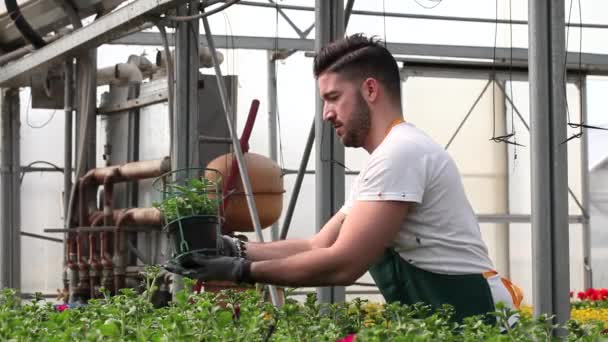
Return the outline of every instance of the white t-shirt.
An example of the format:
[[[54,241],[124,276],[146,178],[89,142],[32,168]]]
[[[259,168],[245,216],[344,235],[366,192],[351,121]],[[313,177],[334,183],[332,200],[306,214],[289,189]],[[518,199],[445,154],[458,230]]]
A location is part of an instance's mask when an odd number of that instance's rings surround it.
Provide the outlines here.
[[[402,123],[393,127],[381,144],[374,150],[366,166],[357,177],[349,196],[341,211],[347,214],[355,201],[399,201],[414,202],[393,245],[395,249],[406,261],[415,266],[431,272],[456,275],[461,274],[481,273],[494,269],[481,235],[476,217],[466,196],[456,164],[442,146],[433,141],[430,137],[410,123]]]

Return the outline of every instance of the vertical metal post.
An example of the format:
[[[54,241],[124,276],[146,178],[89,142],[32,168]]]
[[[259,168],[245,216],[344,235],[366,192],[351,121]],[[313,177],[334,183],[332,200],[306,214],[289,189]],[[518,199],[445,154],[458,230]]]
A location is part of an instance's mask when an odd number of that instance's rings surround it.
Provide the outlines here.
[[[89,117],[87,124],[87,145],[82,147],[86,149],[86,161],[85,163],[86,167],[85,171],[96,167],[97,158],[96,157],[96,143],[97,139],[96,137],[97,117],[96,113],[97,91],[97,49],[93,49],[88,52],[91,64],[90,79],[89,77],[90,86],[86,89],[90,90],[86,96],[89,96],[88,105],[85,115]]]
[[[275,51],[270,49],[268,52],[268,123],[269,153],[270,159],[276,162],[278,160],[277,137],[277,84],[276,61],[274,57]],[[279,239],[279,228],[278,223],[274,223],[271,228],[271,238],[274,242]]]
[[[72,141],[73,131],[73,106],[74,94],[73,90],[74,70],[73,58],[68,58],[64,65],[64,111],[65,115],[64,134],[64,222],[64,228],[70,228],[70,212],[69,208],[70,202],[70,196],[72,189],[72,157],[73,145]],[[63,255],[63,264],[64,270],[62,273],[62,278],[65,289],[68,289],[68,276],[66,267],[67,263],[67,248],[68,234],[64,232]]]
[[[172,166],[174,170],[198,166],[198,133],[191,130],[198,130],[197,122],[192,122],[198,115],[198,72],[199,58],[198,54],[199,38],[199,26],[197,20],[177,23],[175,44],[175,82],[175,117],[173,137]],[[198,14],[198,1],[192,1],[188,4],[185,4],[177,8],[177,14],[184,16]]]
[[[318,232],[323,226],[339,209],[344,202],[344,190],[345,186],[344,169],[337,162],[344,164],[344,148],[339,141],[330,124],[323,121],[323,102],[319,95],[318,83],[316,89],[316,105],[315,120],[316,138],[315,142],[316,150],[316,172],[315,176],[316,200],[316,228]],[[315,11],[315,51],[318,51],[332,41],[342,38],[344,34],[344,8],[342,0],[316,0]],[[317,288],[318,299],[322,302],[331,303],[345,301],[345,287],[335,287],[321,287]]]
[[[581,194],[582,213],[584,220],[582,224],[583,239],[584,287],[585,289],[593,287],[593,273],[591,259],[591,233],[589,209],[589,175],[588,152],[588,135],[584,134],[581,138],[580,142],[581,182]],[[579,81],[579,94],[581,117],[581,124],[587,123],[587,99],[587,77],[583,76]]]
[[[495,243],[496,251],[496,268],[499,273],[506,278],[510,278],[510,223],[496,223]],[[505,185],[502,190],[505,195],[505,206],[506,212],[510,212],[509,203],[509,196],[508,192],[509,182],[509,152],[508,154],[509,144],[499,144],[504,149],[500,152],[505,156]],[[500,89],[492,89],[498,93],[493,96],[500,95],[502,113],[504,114],[502,118],[503,127],[497,129],[500,131],[509,125],[507,113],[507,104],[506,95],[502,93]],[[498,80],[494,79],[493,82],[502,82],[505,89],[504,85],[505,81]]]
[[[1,174],[0,183],[0,202],[1,206],[0,219],[1,258],[0,263],[0,288],[8,287],[17,289],[21,288],[21,257],[20,222],[20,188],[19,184],[20,164],[20,148],[19,144],[20,114],[19,89],[14,89],[0,90],[0,100],[1,104],[0,113],[1,147],[0,170]]]
[[[230,104],[226,86],[221,72],[220,65],[217,55],[213,38],[207,18],[203,17],[202,19],[205,35],[212,58],[220,95],[227,122],[237,163],[244,188],[246,200],[250,214],[251,220],[254,226],[256,236],[259,242],[264,242],[259,216],[254,198],[250,179],[248,174],[244,157],[233,121],[233,110]],[[277,291],[275,286],[269,286],[269,291],[273,305],[279,305],[279,300]]]
[[[565,45],[564,28],[564,0],[529,1],[529,49],[531,134],[531,168],[533,267],[533,300],[534,314],[548,313],[556,315],[556,323],[564,324],[570,315],[569,290],[569,241],[568,218],[567,165],[567,144],[562,143],[566,140],[566,118],[564,72]]]
[[[173,138],[171,155],[172,171],[199,165],[192,162],[199,159],[198,150],[199,142],[197,133],[192,136],[192,129],[198,130],[198,124],[190,121],[194,116],[198,117],[198,43],[199,29],[198,21],[177,22],[175,41],[175,91],[173,133]],[[198,1],[192,1],[177,8],[177,15],[185,16],[198,13]],[[174,274],[174,294],[181,289],[183,285],[180,277]]]

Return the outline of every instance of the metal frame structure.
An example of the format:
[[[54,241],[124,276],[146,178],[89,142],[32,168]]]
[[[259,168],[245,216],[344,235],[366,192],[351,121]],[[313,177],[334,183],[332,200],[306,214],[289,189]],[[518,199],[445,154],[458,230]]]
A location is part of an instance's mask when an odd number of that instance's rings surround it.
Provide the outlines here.
[[[403,76],[434,76],[471,78],[497,80],[506,74],[499,64],[489,64],[483,60],[507,59],[512,52],[515,78],[526,79],[530,73],[532,159],[533,163],[533,215],[479,215],[480,222],[532,222],[535,255],[533,273],[540,275],[534,278],[535,313],[556,313],[559,323],[568,317],[563,296],[568,292],[567,256],[568,222],[583,223],[586,276],[584,285],[591,286],[589,242],[588,191],[587,171],[582,172],[583,195],[581,201],[575,198],[583,214],[567,217],[567,183],[565,149],[555,144],[564,134],[563,91],[559,77],[563,71],[563,64],[555,63],[568,57],[567,72],[588,75],[608,75],[608,55],[582,54],[580,63],[576,54],[564,53],[563,34],[564,29],[563,2],[529,1],[530,22],[390,13],[353,10],[354,0],[348,0],[345,8],[343,0],[317,1],[315,7],[293,6],[247,1],[241,1],[239,5],[265,7],[277,10],[299,35],[299,39],[260,37],[230,37],[230,47],[225,44],[227,40],[222,36],[212,36],[205,20],[206,40],[195,37],[178,28],[177,39],[169,34],[169,44],[175,42],[179,51],[199,40],[204,47],[223,48],[272,50],[278,45],[289,51],[314,51],[343,34],[345,25],[352,14],[417,19],[529,25],[530,37],[530,49],[494,49],[486,47],[388,43],[387,47],[393,54],[407,56],[400,59],[404,64]],[[138,45],[163,45],[158,34],[138,31],[150,23],[150,16],[185,1],[165,0],[137,0],[50,44],[0,68],[0,87],[18,86],[26,75],[67,57],[104,43]],[[318,138],[316,144],[317,180],[317,228],[319,229],[344,199],[344,172],[329,161],[343,159],[343,150],[335,142],[335,138],[330,134],[322,146]],[[322,105],[317,101],[317,112],[309,136],[286,218],[280,233],[280,238],[285,238],[315,136],[321,136],[327,128],[321,121]],[[306,30],[300,30],[282,10],[315,11],[315,23]],[[269,67],[271,113],[276,111],[276,69]],[[275,115],[269,115],[271,155],[276,159],[276,142]],[[586,82],[584,78],[578,83],[582,117],[586,117]],[[341,300],[344,294],[323,290],[320,297],[327,301]],[[195,73],[190,69],[185,80],[178,78],[177,87],[191,86]],[[192,49],[177,58],[178,69],[193,56]],[[584,138],[581,146],[582,164],[586,168],[587,146]],[[582,24],[577,27],[607,29],[608,25]],[[8,161],[3,148],[2,174],[4,178]],[[305,38],[315,24],[317,28],[315,40]],[[183,103],[195,106],[189,99],[192,95],[188,91]],[[12,137],[9,144],[18,150],[16,139]],[[2,236],[6,238],[11,236],[3,225]],[[461,61],[441,60],[443,56]],[[249,206],[255,218],[255,205]],[[275,56],[270,56],[269,63],[274,63]],[[5,260],[15,260],[12,254]],[[2,197],[4,207],[8,198]],[[184,151],[173,151],[178,156]],[[3,275],[7,269],[3,262]],[[510,98],[504,97],[514,106]]]

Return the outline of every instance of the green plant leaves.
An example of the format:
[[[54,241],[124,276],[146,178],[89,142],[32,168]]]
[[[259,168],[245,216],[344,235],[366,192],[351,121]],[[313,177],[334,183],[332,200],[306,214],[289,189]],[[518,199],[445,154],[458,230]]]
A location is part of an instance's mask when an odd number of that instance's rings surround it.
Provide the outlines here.
[[[184,290],[177,293],[174,300],[169,306],[156,309],[149,303],[161,270],[153,265],[143,273],[141,294],[132,289],[124,289],[118,295],[91,300],[86,306],[69,308],[61,313],[43,299],[23,303],[15,290],[3,289],[0,295],[0,341],[251,341],[335,341],[354,333],[358,341],[550,341],[557,326],[552,323],[551,317],[543,316],[534,319],[500,306],[494,314],[498,320],[495,325],[487,325],[481,317],[469,317],[461,325],[450,321],[451,307],[447,306],[435,311],[422,304],[410,305],[371,303],[359,298],[346,303],[324,304],[318,303],[314,294],[296,300],[289,296],[282,307],[276,307],[263,300],[259,292],[226,290],[218,294],[191,292],[193,282],[186,278]],[[570,320],[565,327],[567,335],[563,340],[572,341],[597,341],[603,338],[601,324],[589,324]],[[504,323],[514,315],[521,315],[517,325],[509,326]]]
[[[186,181],[185,185],[173,184],[168,184],[167,189],[168,196],[160,203],[156,202],[152,205],[162,211],[166,221],[170,222],[180,218],[195,215],[217,215],[219,210],[219,202],[221,198],[215,188],[215,184],[209,180],[205,179],[192,178]]]

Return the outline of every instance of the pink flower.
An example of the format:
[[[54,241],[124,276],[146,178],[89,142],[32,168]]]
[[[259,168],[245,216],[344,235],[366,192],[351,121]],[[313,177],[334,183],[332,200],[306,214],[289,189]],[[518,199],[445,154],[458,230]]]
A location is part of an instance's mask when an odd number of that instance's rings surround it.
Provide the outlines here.
[[[355,340],[356,335],[354,334],[351,334],[335,342],[354,342]]]
[[[62,312],[70,307],[66,304],[62,304],[60,305],[56,305],[55,308],[57,311]]]

